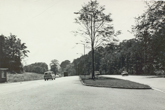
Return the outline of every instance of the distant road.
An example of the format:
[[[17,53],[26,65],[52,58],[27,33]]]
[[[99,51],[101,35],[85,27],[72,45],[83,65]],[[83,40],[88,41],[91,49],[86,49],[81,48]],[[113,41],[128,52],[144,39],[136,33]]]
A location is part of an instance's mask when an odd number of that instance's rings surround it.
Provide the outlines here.
[[[153,90],[145,90],[125,89],[103,88],[91,87],[82,85],[80,81],[78,76],[75,76],[71,77],[58,78],[55,80],[44,81],[44,80],[33,81],[29,81],[20,83],[12,83],[0,84],[0,110],[165,110],[165,105],[164,107],[165,99],[165,94],[161,92]]]

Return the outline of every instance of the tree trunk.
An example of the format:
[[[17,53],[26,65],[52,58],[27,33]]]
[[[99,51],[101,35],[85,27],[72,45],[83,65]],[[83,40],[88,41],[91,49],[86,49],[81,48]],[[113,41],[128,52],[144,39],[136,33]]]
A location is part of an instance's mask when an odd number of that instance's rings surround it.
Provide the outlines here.
[[[92,45],[92,79],[95,79],[94,68],[94,47]]]

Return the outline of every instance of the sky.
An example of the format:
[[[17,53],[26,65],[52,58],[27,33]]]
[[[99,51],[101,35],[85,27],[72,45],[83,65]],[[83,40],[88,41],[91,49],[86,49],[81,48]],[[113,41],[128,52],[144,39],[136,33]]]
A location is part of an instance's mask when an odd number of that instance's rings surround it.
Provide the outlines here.
[[[75,43],[80,43],[83,38],[79,35],[75,36],[73,31],[76,31],[79,25],[75,23],[74,19],[78,17],[78,15],[75,15],[74,12],[78,12],[84,4],[88,4],[89,0],[0,0],[0,33],[8,37],[11,33],[21,39],[22,43],[26,43],[27,48],[30,52],[27,58],[23,59],[22,62],[25,66],[37,62],[44,62],[50,64],[51,60],[56,59],[61,63],[62,61],[69,60],[72,62],[75,59],[83,55],[84,53],[84,46],[80,44]],[[112,25],[113,24],[115,30],[121,30],[122,34],[118,36],[119,41],[131,39],[135,37],[127,31],[131,29],[131,25],[135,25],[135,18],[142,14],[146,9],[144,1],[140,0],[97,0],[101,6],[105,4],[105,13],[110,13],[112,14],[111,18],[113,19]],[[90,48],[85,48],[86,54],[90,51]]]

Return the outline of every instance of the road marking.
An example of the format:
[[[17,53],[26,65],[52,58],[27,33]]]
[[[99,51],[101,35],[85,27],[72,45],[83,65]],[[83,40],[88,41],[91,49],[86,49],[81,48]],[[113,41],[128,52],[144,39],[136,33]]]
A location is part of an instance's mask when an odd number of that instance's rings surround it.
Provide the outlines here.
[[[159,90],[161,89],[153,88],[152,86],[152,90],[153,89],[160,92],[165,93],[165,91]]]

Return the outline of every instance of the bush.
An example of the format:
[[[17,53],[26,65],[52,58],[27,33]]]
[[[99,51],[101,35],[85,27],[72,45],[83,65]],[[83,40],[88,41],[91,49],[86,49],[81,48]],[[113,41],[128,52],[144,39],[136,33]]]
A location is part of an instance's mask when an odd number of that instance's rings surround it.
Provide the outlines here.
[[[39,80],[43,79],[43,74],[39,74],[35,73],[26,72],[22,74],[12,74],[8,73],[7,76],[7,81],[10,82],[15,82],[28,81],[35,80]]]

